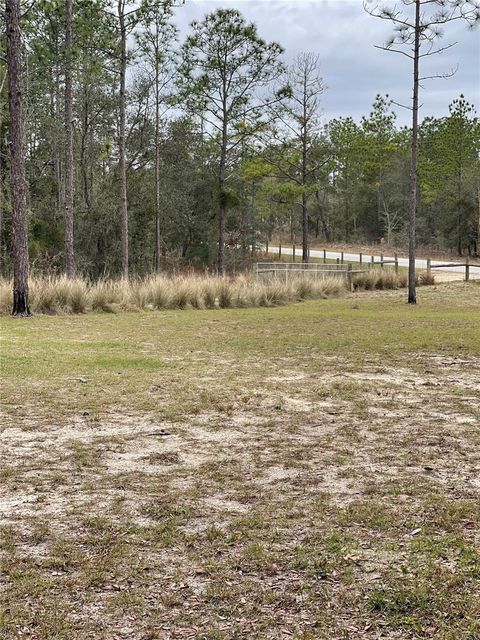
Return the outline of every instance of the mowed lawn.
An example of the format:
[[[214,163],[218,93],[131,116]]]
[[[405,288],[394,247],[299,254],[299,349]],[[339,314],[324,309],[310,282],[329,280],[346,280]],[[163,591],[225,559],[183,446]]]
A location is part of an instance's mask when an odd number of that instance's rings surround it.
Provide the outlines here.
[[[368,293],[277,308],[46,316],[1,320],[2,417],[0,455],[0,638],[9,640],[170,639],[248,640],[253,639],[476,639],[480,631],[480,285],[462,283],[421,288],[417,307],[405,305],[405,291]]]

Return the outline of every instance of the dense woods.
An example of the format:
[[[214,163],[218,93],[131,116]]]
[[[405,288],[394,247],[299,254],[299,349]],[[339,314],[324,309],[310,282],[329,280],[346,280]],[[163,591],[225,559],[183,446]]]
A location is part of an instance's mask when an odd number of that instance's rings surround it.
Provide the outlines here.
[[[304,52],[289,63],[280,43],[264,41],[259,29],[234,10],[221,9],[192,24],[190,33],[182,41],[175,27],[175,12],[182,10],[180,2],[81,0],[46,0],[22,5],[20,61],[25,133],[9,126],[7,57],[7,32],[3,28],[0,43],[0,152],[1,274],[10,276],[15,239],[10,180],[18,180],[15,192],[26,201],[29,231],[29,262],[34,273],[80,273],[90,277],[144,275],[184,263],[224,271],[247,262],[256,246],[275,236],[303,243],[305,261],[308,242],[384,242],[405,247],[408,235],[411,130],[397,125],[396,108],[388,96],[372,96],[372,109],[359,121],[341,117],[325,122],[320,113],[329,78],[321,78],[321,53]],[[470,97],[462,95],[445,108],[445,118],[425,117],[419,124],[419,194],[417,217],[418,243],[475,256],[480,252],[480,123]],[[16,151],[14,134],[24,138],[26,197],[21,193],[23,178],[11,170]]]

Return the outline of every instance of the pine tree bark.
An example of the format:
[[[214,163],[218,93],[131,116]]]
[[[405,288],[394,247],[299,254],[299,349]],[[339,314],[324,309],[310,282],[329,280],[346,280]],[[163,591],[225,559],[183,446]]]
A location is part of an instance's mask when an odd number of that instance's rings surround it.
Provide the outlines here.
[[[156,23],[155,42],[155,224],[155,269],[156,273],[161,273],[161,259],[162,237],[161,218],[160,185],[160,96],[159,77],[160,73],[159,50],[160,45],[159,40],[159,27]]]
[[[303,119],[301,132],[302,144],[302,262],[307,263],[309,259],[308,252],[308,201],[306,192],[307,184],[308,141],[308,116],[307,111],[308,101],[307,92],[308,74],[306,65],[304,69],[303,88]]]
[[[219,188],[220,205],[219,206],[218,231],[218,275],[223,277],[225,270],[225,218],[226,214],[225,197],[225,170],[223,166],[220,173]]]
[[[74,208],[73,180],[74,174],[73,137],[73,101],[72,78],[72,32],[73,10],[73,0],[66,0],[65,45],[65,93],[64,97],[65,101],[64,110],[65,124],[65,169],[64,222],[65,262],[65,272],[68,278],[74,278],[76,270],[74,252]]]
[[[125,4],[124,0],[119,0],[118,5],[118,12],[120,28],[120,69],[119,92],[119,164],[118,168],[119,172],[121,243],[122,277],[127,280],[129,276],[129,249],[128,226],[127,186],[126,163],[126,76],[127,56],[126,47],[127,31],[125,23]]]
[[[415,267],[416,249],[416,216],[418,200],[418,118],[419,70],[420,41],[421,33],[421,0],[415,0],[415,30],[414,53],[413,93],[412,116],[412,143],[411,166],[410,214],[409,229],[409,261],[408,284],[408,304],[416,304],[416,271]]]
[[[3,87],[6,80],[7,73],[5,69],[4,75],[0,79],[0,273],[3,266],[3,246],[2,242],[3,236],[3,165],[2,160],[4,148],[3,150],[2,123],[2,106],[1,100],[3,92]]]
[[[29,270],[28,247],[28,227],[25,190],[24,131],[21,78],[21,42],[20,19],[20,0],[6,0],[6,10],[7,62],[9,93],[10,135],[11,173],[10,181],[13,233],[13,301],[12,316],[26,316],[30,315],[28,300],[28,282]]]
[[[223,277],[225,270],[225,229],[226,207],[226,195],[225,191],[226,171],[227,139],[227,122],[225,115],[222,136],[222,144],[220,161],[219,180],[219,198],[218,231],[218,275]],[[224,113],[226,113],[226,107],[224,107]]]

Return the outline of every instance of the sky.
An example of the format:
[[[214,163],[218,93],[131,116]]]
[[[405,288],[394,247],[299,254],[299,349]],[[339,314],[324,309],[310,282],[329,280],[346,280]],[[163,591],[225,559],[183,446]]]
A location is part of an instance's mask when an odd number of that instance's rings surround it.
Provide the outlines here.
[[[389,22],[373,18],[364,12],[362,0],[186,0],[185,4],[176,10],[175,20],[183,40],[192,20],[201,20],[204,15],[220,7],[239,9],[247,20],[257,23],[259,35],[266,40],[279,42],[285,49],[284,59],[288,63],[300,52],[314,52],[320,55],[321,73],[328,87],[323,98],[323,117],[325,121],[333,117],[351,116],[357,120],[369,113],[376,94],[387,94],[398,103],[408,104],[411,98],[411,61],[402,55],[376,49],[373,45],[382,45],[393,31]],[[424,75],[448,72],[459,66],[453,78],[426,81],[421,96],[421,117],[429,115],[440,117],[448,114],[448,104],[462,93],[480,112],[480,28],[472,32],[458,21],[446,26],[441,46],[457,41],[456,46],[442,54],[425,59]],[[408,110],[394,106],[400,125],[408,124],[412,115]]]

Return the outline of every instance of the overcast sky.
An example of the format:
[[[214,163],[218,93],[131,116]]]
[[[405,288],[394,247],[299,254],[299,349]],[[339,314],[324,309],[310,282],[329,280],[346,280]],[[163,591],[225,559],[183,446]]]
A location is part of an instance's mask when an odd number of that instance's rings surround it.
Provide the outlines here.
[[[368,16],[363,9],[362,0],[186,0],[185,5],[176,10],[176,22],[184,39],[189,23],[222,6],[239,9],[248,20],[256,22],[261,38],[278,41],[285,49],[285,58],[287,62],[300,52],[311,51],[320,54],[322,74],[328,86],[323,102],[324,118],[350,115],[356,119],[368,114],[376,93],[389,94],[396,102],[405,103],[410,99],[411,91],[410,61],[403,56],[375,49],[373,45],[384,43],[391,33],[390,23]],[[433,73],[449,71],[458,65],[456,75],[449,79],[437,79],[426,82],[421,97],[423,104],[422,115],[442,116],[448,113],[448,104],[461,93],[480,110],[480,28],[475,31],[467,30],[460,22],[447,25],[443,45],[457,40],[457,45],[443,54],[426,59],[426,70]],[[409,112],[396,106],[399,125],[409,122]]]

